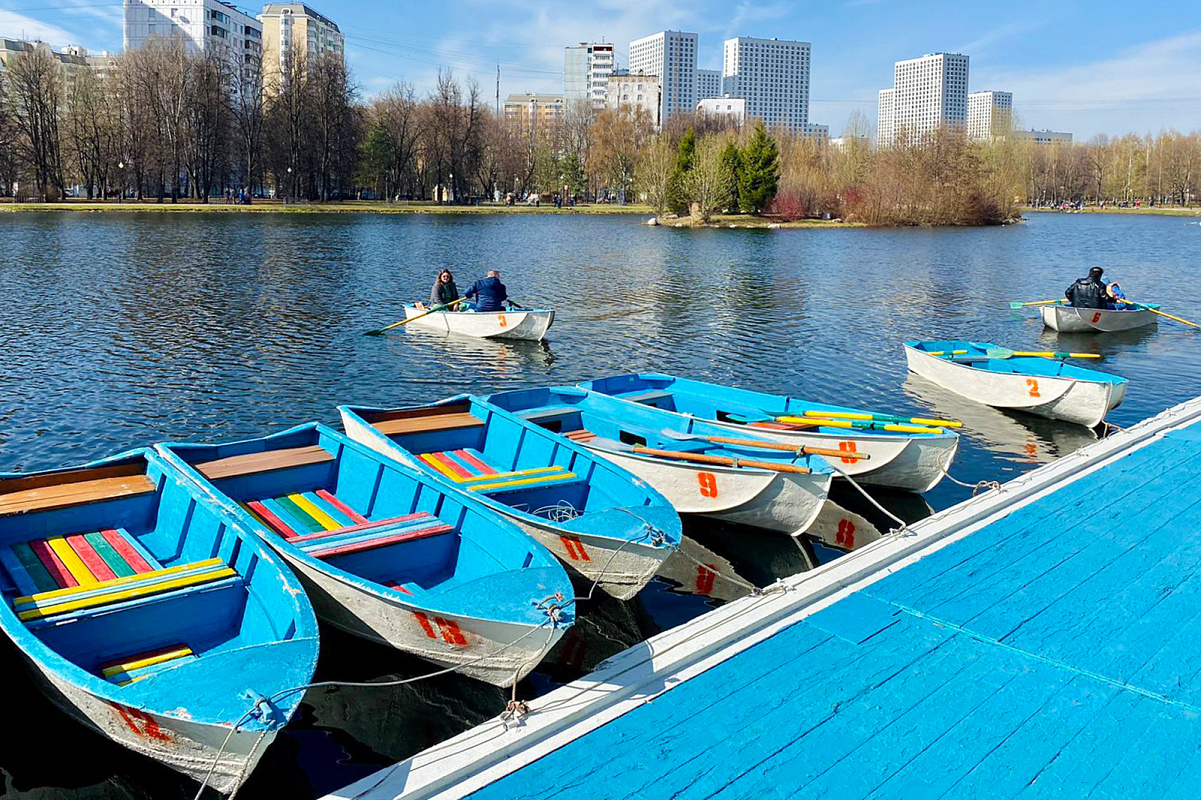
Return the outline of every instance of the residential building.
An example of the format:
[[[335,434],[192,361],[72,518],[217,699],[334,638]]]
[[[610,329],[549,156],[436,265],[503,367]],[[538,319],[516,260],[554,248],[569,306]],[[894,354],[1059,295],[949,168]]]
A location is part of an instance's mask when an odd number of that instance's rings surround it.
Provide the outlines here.
[[[697,85],[696,64],[697,34],[677,31],[664,31],[631,42],[629,48],[629,71],[635,74],[639,72],[660,76],[662,92],[659,117],[665,122],[673,113],[693,114],[695,110]]]
[[[612,73],[607,79],[606,106],[612,109],[628,107],[638,111],[645,111],[650,117],[656,130],[661,126],[660,110],[661,100],[661,85],[659,76],[640,73],[633,74],[623,70]]]
[[[743,98],[734,98],[726,94],[724,97],[700,99],[697,109],[697,115],[719,117],[727,117],[733,119],[741,126],[747,119],[747,101]]]
[[[229,3],[218,0],[124,0],[124,47],[126,51],[143,47],[151,39],[181,36],[192,52],[216,53],[225,57],[246,74],[257,74],[261,71],[262,48],[262,27],[257,20]]]
[[[1037,144],[1043,145],[1058,144],[1070,144],[1073,140],[1073,135],[1069,132],[1059,132],[1047,130],[1035,130],[1020,130],[1012,132],[1015,138],[1032,140]]]
[[[967,125],[967,134],[969,138],[987,140],[995,137],[1007,135],[1012,129],[1012,116],[1013,98],[1012,93],[999,91],[981,91],[969,93],[968,98]]]
[[[24,54],[39,51],[47,52],[60,63],[65,81],[69,86],[79,72],[89,67],[87,52],[83,47],[69,46],[56,51],[47,43],[39,41],[30,41],[18,39],[0,39],[0,74],[12,67],[13,60]]]
[[[879,146],[889,146],[896,140],[896,131],[893,123],[894,101],[895,90],[890,88],[878,91],[877,142]]]
[[[700,100],[708,98],[719,98],[723,96],[723,77],[722,70],[696,69],[697,87],[696,100]]]
[[[609,76],[615,71],[615,56],[614,45],[606,43],[580,43],[579,45],[565,48],[564,75],[564,96],[567,103],[590,100],[596,108],[603,108],[606,103]]]
[[[821,143],[827,143],[830,139],[828,126],[809,123],[801,131],[805,138],[813,139]]]
[[[303,59],[312,65],[321,57],[329,54],[341,59],[345,59],[345,37],[336,23],[307,5],[298,3],[284,4],[268,3],[258,17],[262,30],[264,87],[269,91],[279,85],[286,66],[289,55]]]
[[[506,123],[517,128],[521,132],[531,134],[559,122],[563,118],[565,111],[565,98],[561,95],[526,93],[528,94],[510,94],[504,103],[503,116]]]
[[[937,53],[895,63],[894,84],[890,93],[886,90],[880,92],[879,143],[884,146],[892,145],[903,133],[911,140],[919,140],[935,130],[945,127],[964,129],[967,118],[967,91],[969,67],[969,57],[961,54]],[[885,102],[891,103],[890,108],[885,108]]]
[[[830,138],[828,141],[829,146],[836,150],[843,151],[857,145],[864,147],[869,146],[869,140],[866,136],[858,135],[845,135],[840,137]]]
[[[804,131],[808,123],[810,68],[810,43],[798,41],[736,37],[725,41],[723,63],[725,93],[733,97],[747,99],[747,115],[761,119],[769,126],[780,125],[794,131]]]

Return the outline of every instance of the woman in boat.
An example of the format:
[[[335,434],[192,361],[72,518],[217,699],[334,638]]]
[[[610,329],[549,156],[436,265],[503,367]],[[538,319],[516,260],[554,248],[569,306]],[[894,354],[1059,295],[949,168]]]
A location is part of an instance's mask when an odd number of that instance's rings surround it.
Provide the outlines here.
[[[430,306],[446,305],[459,299],[459,293],[452,274],[448,269],[443,269],[439,274],[431,291],[430,300]]]

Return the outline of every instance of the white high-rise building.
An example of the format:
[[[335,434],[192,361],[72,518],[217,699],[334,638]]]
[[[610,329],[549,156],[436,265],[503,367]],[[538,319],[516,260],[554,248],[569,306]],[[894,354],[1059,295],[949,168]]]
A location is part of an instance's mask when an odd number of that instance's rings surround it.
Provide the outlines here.
[[[895,63],[894,83],[890,97],[892,105],[891,112],[882,111],[878,123],[879,143],[886,146],[893,144],[899,135],[905,133],[910,141],[918,141],[934,130],[944,127],[964,129],[967,118],[967,92],[969,65],[969,57],[961,54],[937,53]],[[882,122],[885,116],[891,118],[887,137]],[[886,95],[883,90],[880,94],[881,106],[886,101]]]
[[[262,46],[262,25],[253,17],[230,4],[216,0],[124,0],[124,17],[123,40],[125,50],[137,49],[144,46],[150,39],[181,36],[193,52],[217,53],[226,57],[247,71],[261,72]]]
[[[287,76],[289,59],[298,57],[310,65],[329,55],[345,60],[345,37],[336,23],[304,3],[267,3],[258,18],[263,29],[264,69],[264,85],[270,93],[278,92]]]
[[[896,133],[893,122],[894,100],[894,88],[879,90],[878,99],[877,144],[881,146],[889,146],[895,141]]]
[[[564,68],[564,95],[566,102],[590,100],[597,109],[605,106],[608,83],[608,78],[614,71],[615,65],[614,54],[614,45],[606,43],[581,43],[577,46],[565,47]]]
[[[991,91],[981,91],[968,94],[967,131],[969,138],[986,140],[998,136],[1008,135],[1012,130],[1012,120],[1013,96],[1011,92]]]
[[[804,131],[808,123],[809,85],[810,77],[810,43],[798,41],[737,37],[724,41],[724,90],[729,96],[747,99],[747,116],[760,118],[768,125],[782,125],[794,131]]]
[[[697,69],[697,93],[695,98],[699,101],[708,98],[720,98],[723,94],[723,76],[721,70]]]
[[[699,101],[697,111],[698,116],[721,117],[732,119],[739,125],[745,123],[747,116],[747,103],[745,99],[726,96],[717,98],[703,98]]]
[[[674,113],[694,114],[697,101],[696,95],[697,87],[696,64],[697,34],[677,31],[664,31],[631,42],[629,49],[629,72],[660,76],[662,91],[660,118],[665,122]]]

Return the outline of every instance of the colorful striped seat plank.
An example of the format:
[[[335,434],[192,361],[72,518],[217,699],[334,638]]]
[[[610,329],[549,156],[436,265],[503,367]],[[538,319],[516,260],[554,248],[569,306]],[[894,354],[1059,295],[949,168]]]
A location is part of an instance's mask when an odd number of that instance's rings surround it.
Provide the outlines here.
[[[354,530],[327,532],[327,535],[318,537],[299,543],[294,539],[292,543],[306,552],[329,549],[330,547],[382,537],[410,531],[416,531],[444,525],[438,518],[426,515],[425,517],[416,519],[403,519],[395,524]]]
[[[574,482],[580,479],[576,474],[563,471],[560,466],[557,470],[535,475],[526,475],[516,474],[512,477],[506,477],[502,480],[490,481],[475,483],[467,487],[469,491],[489,493],[503,491]]]
[[[99,532],[50,537],[46,539],[10,545],[14,559],[0,558],[13,579],[23,585],[27,593],[82,586],[92,586],[115,578],[153,571],[158,564],[151,565],[147,552],[118,530],[109,529]]]
[[[163,593],[237,576],[237,572],[223,563],[219,557],[203,561],[123,578],[119,578],[88,586],[78,586],[17,598],[12,606],[20,619],[27,622],[75,611],[95,608],[115,603],[148,597]]]
[[[180,662],[197,659],[191,648],[181,644],[175,644],[148,652],[108,662],[101,665],[101,674],[106,680],[121,686],[127,685],[166,669],[178,666]]]
[[[242,502],[241,506],[269,528],[287,540],[303,541],[323,535],[329,532],[340,532],[363,527],[374,527],[393,523],[400,518],[372,522],[322,489],[316,492],[294,493],[287,496]]]
[[[458,449],[460,450],[426,453],[419,456],[422,460],[443,475],[457,482],[468,480],[472,478],[492,476],[499,474],[497,470],[487,463],[481,454],[476,451],[468,449]]]
[[[455,530],[451,525],[438,524],[421,528],[394,533],[390,529],[386,529],[383,536],[378,534],[366,539],[308,551],[315,558],[322,559],[369,550],[409,541],[450,533]]]

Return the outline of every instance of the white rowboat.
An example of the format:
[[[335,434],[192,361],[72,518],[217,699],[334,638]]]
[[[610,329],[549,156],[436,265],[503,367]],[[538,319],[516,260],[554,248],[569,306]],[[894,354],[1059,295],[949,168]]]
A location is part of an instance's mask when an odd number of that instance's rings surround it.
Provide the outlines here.
[[[407,303],[404,307],[406,319],[414,319],[411,325],[447,333],[479,338],[540,341],[544,338],[554,319],[554,311],[547,309],[522,309],[499,312],[443,311],[428,313],[428,309],[418,307]]]
[[[1147,308],[1159,308],[1158,304],[1148,304],[1146,308],[1139,308],[1124,310],[1116,310],[1077,308],[1061,304],[1044,306],[1040,309],[1044,326],[1060,332],[1104,332],[1129,330],[1154,325],[1157,321],[1157,315]]]

